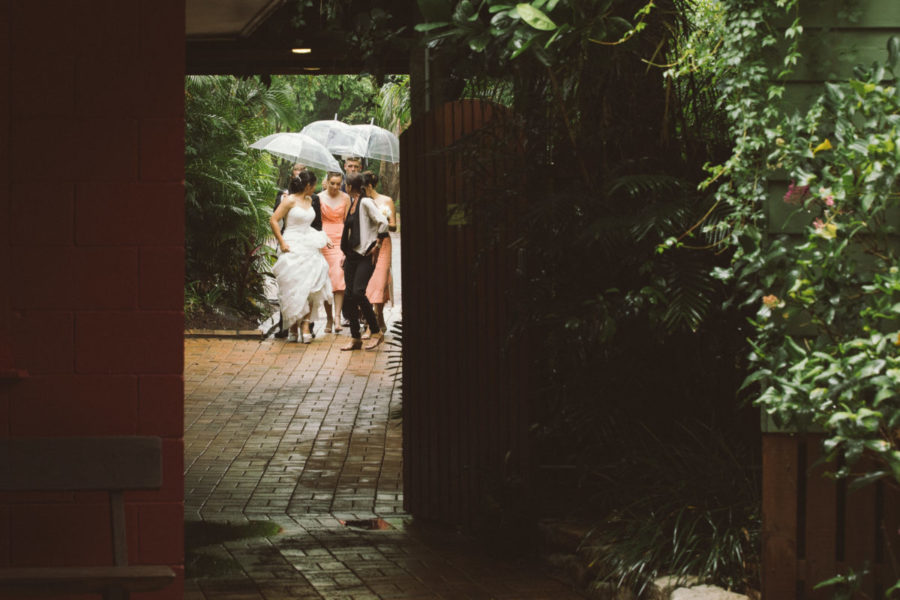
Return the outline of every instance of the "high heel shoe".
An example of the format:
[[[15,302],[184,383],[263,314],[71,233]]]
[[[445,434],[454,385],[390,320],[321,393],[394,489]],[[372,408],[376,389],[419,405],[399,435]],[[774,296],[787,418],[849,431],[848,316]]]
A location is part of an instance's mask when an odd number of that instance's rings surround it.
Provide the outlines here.
[[[328,320],[325,326],[324,331],[326,333],[332,333],[334,324],[332,320]]]
[[[303,343],[310,343],[313,338],[315,338],[314,327],[314,323],[307,320],[301,321],[301,339]],[[304,333],[302,330],[304,325],[308,331],[308,333]]]
[[[287,342],[297,342],[298,340],[298,333],[294,331],[290,331],[287,336]]]

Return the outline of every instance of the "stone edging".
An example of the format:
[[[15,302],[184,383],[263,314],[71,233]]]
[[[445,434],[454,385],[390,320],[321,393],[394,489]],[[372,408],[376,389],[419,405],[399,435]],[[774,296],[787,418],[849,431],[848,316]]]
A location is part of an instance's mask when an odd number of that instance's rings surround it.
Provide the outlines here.
[[[184,338],[224,338],[247,339],[263,339],[265,334],[257,329],[249,330],[210,329],[187,329],[184,334]]]

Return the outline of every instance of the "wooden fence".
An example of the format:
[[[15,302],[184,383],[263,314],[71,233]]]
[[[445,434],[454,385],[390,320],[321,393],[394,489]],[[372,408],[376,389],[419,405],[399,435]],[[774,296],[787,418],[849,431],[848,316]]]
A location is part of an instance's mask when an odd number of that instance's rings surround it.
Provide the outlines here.
[[[900,576],[897,562],[900,558],[900,490],[884,481],[849,491],[846,481],[823,477],[823,473],[835,466],[821,463],[822,437],[785,434],[763,434],[763,598],[767,600],[796,599],[831,599],[835,588],[813,589],[816,584],[840,573],[870,571],[862,580],[862,592],[869,598],[885,598],[884,593]]]
[[[418,518],[463,525],[501,510],[503,499],[525,484],[529,473],[527,375],[523,347],[509,340],[510,296],[518,286],[516,254],[504,246],[481,255],[472,217],[459,209],[464,199],[477,200],[485,193],[478,182],[501,175],[502,168],[489,151],[459,147],[458,141],[475,138],[498,116],[500,108],[486,102],[467,100],[448,103],[416,120],[401,136],[401,188],[403,292],[403,375],[404,494],[406,510]]]

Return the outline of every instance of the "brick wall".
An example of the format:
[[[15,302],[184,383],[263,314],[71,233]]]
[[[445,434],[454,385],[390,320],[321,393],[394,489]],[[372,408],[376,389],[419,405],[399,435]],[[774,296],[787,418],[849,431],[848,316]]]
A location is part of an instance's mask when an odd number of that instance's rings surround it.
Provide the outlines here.
[[[127,495],[131,562],[183,564],[183,381],[183,311],[184,227],[183,196],[184,0],[0,0],[0,249],[0,371],[26,369],[28,378],[0,377],[0,436],[147,434],[164,436],[164,489],[154,492]],[[0,565],[99,564],[112,562],[104,496],[84,494],[0,495],[0,540]],[[181,598],[180,583],[152,598]]]

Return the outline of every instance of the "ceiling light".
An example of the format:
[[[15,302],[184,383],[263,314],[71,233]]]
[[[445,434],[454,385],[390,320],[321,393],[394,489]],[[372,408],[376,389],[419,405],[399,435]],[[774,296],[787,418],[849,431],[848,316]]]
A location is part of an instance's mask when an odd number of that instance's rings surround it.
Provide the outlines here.
[[[304,70],[309,71],[318,71],[322,69],[319,67],[303,67]]]
[[[312,52],[312,48],[299,47],[301,48],[292,48],[292,53],[297,54],[308,54]]]

